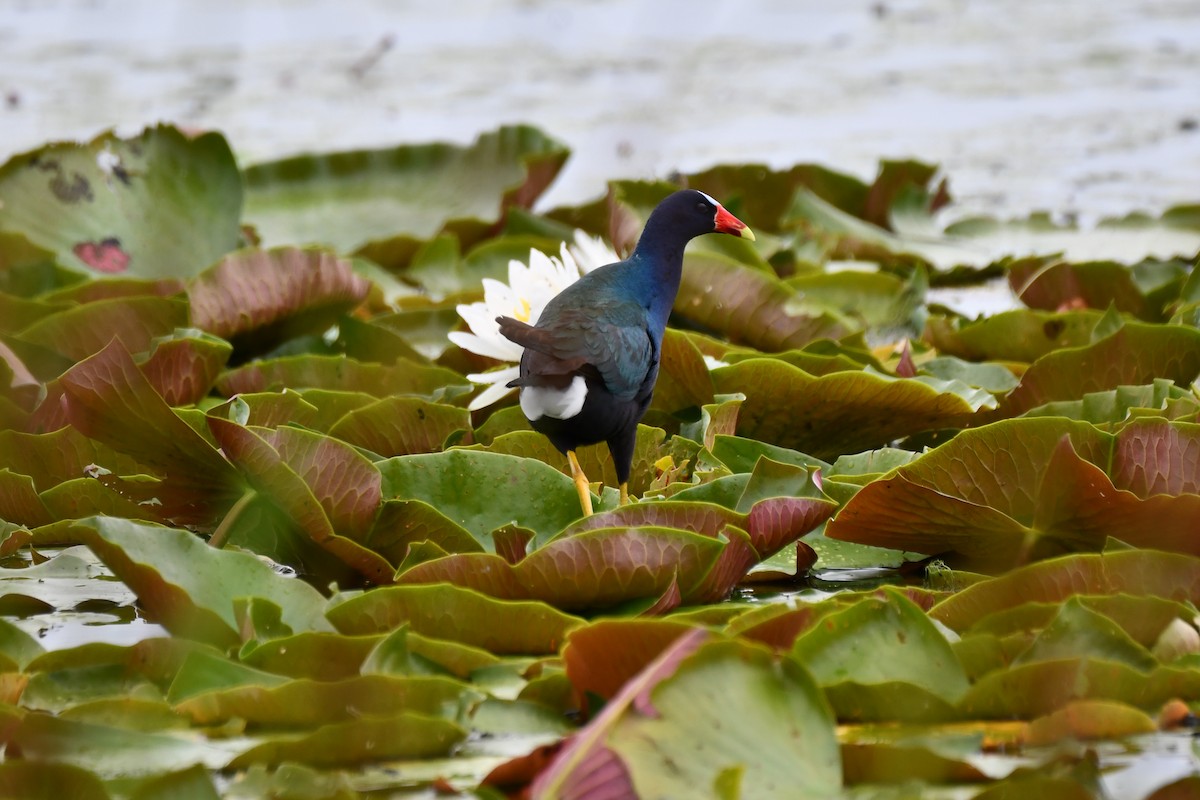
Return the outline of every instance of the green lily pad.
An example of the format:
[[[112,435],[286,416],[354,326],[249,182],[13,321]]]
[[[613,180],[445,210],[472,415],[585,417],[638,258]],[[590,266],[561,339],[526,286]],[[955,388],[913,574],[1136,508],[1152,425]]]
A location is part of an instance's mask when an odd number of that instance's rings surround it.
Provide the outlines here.
[[[470,416],[466,409],[428,401],[418,397],[389,397],[347,413],[329,431],[330,435],[384,457],[437,452],[442,450],[455,435],[471,429]]]
[[[1165,378],[1182,385],[1191,384],[1200,374],[1200,331],[1186,327],[1129,322],[1093,344],[1055,351],[1039,358],[1023,375],[1020,384],[1004,399],[1000,411],[1007,416],[1018,414],[1051,401],[1075,400],[1088,393],[1114,389],[1119,386],[1148,384],[1157,378]]]
[[[382,587],[335,604],[327,613],[328,618],[341,633],[357,635],[392,631],[407,622],[415,632],[480,647],[496,654],[556,654],[568,631],[583,622],[580,618],[565,614],[543,603],[532,601],[505,601],[495,599],[474,591],[446,584]]]
[[[477,240],[512,205],[528,208],[555,176],[568,154],[564,146],[529,126],[512,126],[479,136],[475,143],[467,147],[440,143],[316,156],[307,155],[251,166],[244,171],[246,186],[246,216],[268,245],[324,243],[343,253],[362,250],[387,267],[385,241],[400,236],[427,238],[443,230],[454,231],[464,242]]]
[[[790,365],[773,359],[751,359],[716,370],[713,374],[718,392],[741,391],[747,396],[739,414],[737,435],[758,439],[825,459],[878,447],[900,437],[934,429],[965,425],[991,395],[963,386],[944,385],[941,389],[914,379],[897,379],[865,372],[838,372],[816,378]]]
[[[513,456],[463,449],[455,449],[442,453],[395,457],[377,463],[383,478],[384,498],[413,499],[430,504],[470,533],[490,551],[492,531],[513,522],[542,534],[555,533],[580,516],[579,500],[571,479],[546,464]]]
[[[279,576],[268,566],[249,554],[216,550],[188,532],[112,518],[98,517],[78,522],[76,528],[89,547],[135,592],[146,611],[176,635],[226,646],[241,643],[234,611],[234,600],[249,593],[275,602],[283,610],[283,620],[294,630],[328,630],[323,614],[324,598],[307,584]]]
[[[62,265],[91,274],[127,274],[150,278],[194,275],[239,244],[243,184],[227,141],[217,132],[188,137],[172,126],[160,125],[128,140],[107,132],[85,144],[55,144],[11,158],[0,170],[0,228],[25,234],[31,242],[51,250]]]
[[[821,623],[798,636],[791,651],[826,689],[839,718],[862,720],[896,719],[945,719],[954,712],[950,709],[968,689],[968,679],[948,641],[918,606],[890,588],[881,599],[869,597],[822,618]]]
[[[926,327],[926,337],[940,353],[959,357],[971,361],[1008,361],[1030,363],[1057,349],[1090,345],[1092,333],[1102,316],[1101,312],[1092,310],[1055,313],[1021,309],[1004,312],[975,320],[950,319],[937,316],[931,317]]]

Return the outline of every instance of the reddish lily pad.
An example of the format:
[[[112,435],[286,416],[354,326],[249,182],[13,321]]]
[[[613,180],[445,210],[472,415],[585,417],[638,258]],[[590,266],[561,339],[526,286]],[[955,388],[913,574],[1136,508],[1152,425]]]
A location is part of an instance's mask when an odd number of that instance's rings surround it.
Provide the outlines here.
[[[370,504],[372,486],[345,486],[342,475],[326,471],[312,460],[314,454],[324,453],[338,459],[337,467],[378,481],[378,476],[368,463],[346,445],[335,440],[321,440],[318,435],[290,434],[280,430],[261,433],[210,415],[206,422],[223,451],[245,476],[259,498],[269,502],[312,542],[367,579],[380,584],[390,582],[394,568],[385,558],[335,530],[323,506],[327,505],[337,516],[346,534],[362,533],[369,521],[362,518],[364,509],[353,507],[363,502]],[[264,435],[283,442],[298,467],[306,474],[302,477]],[[320,570],[320,561],[292,565],[313,572]],[[313,482],[321,497],[316,495],[305,478]],[[377,505],[379,496],[376,482],[374,497]]]
[[[1124,488],[1125,474],[1160,467],[1146,443],[1158,443],[1170,458],[1162,461],[1188,477],[1195,473],[1190,463],[1197,455],[1195,427],[1158,420],[1140,423],[1128,433],[1130,457],[1116,458],[1123,433],[1115,439],[1086,424],[1048,417],[1005,421],[959,434],[953,440],[861,489],[844,507],[825,532],[830,538],[933,554],[950,554],[964,565],[987,572],[1077,550],[1099,550],[1110,535],[1143,546],[1154,546],[1195,553],[1200,545],[1191,533],[1200,508],[1200,496],[1194,494],[1158,495],[1142,498]],[[1118,482],[1111,480],[1097,464],[1111,464]]]
[[[1029,565],[999,577],[972,585],[940,602],[930,610],[930,616],[957,631],[962,631],[989,615],[1032,601],[1057,602],[1076,594],[1105,595],[1124,593],[1137,596],[1152,595],[1195,603],[1200,599],[1200,558],[1153,551],[1128,550],[1101,554],[1078,554]]]
[[[175,407],[195,404],[206,398],[233,350],[224,340],[190,329],[176,332],[169,336],[161,337],[153,342],[150,354],[139,366],[146,378],[169,406]]]
[[[223,374],[217,383],[218,391],[227,396],[240,393],[271,391],[286,388],[293,390],[316,389],[362,392],[375,397],[398,395],[417,395],[436,401],[470,393],[471,387],[464,377],[450,370],[400,360],[391,365],[365,364],[347,357],[300,355],[258,361]]]
[[[301,334],[322,332],[342,314],[360,303],[367,295],[369,283],[353,272],[349,263],[329,252],[314,249],[281,248],[272,250],[242,250],[226,256],[191,282],[187,293],[195,326],[231,341],[240,352],[253,341],[252,350],[258,352],[268,351],[280,343]]]
[[[514,566],[492,554],[464,553],[422,563],[402,573],[396,580],[405,584],[453,583],[505,599],[538,599],[563,609],[583,609],[603,607],[639,598],[658,598],[676,582],[686,599],[711,570],[726,545],[714,538],[670,528],[639,527],[635,528],[603,528],[560,537],[533,552]]]
[[[806,304],[798,292],[772,275],[719,256],[691,254],[686,258],[681,285],[674,307],[676,313],[724,336],[736,344],[743,344],[768,352],[800,348],[814,340],[824,338],[838,338],[850,332],[848,325],[824,307]]]
[[[133,458],[155,471],[164,480],[148,490],[125,481],[116,483],[122,491],[139,500],[158,502],[161,518],[199,525],[212,525],[214,512],[232,504],[237,488],[236,474],[211,444],[174,413],[141,372],[120,342],[114,340],[107,348],[76,365],[61,378],[67,416],[73,426],[83,434]]]

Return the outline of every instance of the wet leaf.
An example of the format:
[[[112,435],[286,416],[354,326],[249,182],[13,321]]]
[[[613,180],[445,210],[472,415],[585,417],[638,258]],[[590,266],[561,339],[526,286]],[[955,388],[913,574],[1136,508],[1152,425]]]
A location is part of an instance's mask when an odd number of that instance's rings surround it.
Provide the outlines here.
[[[177,635],[226,646],[240,643],[233,601],[252,590],[255,596],[267,598],[281,607],[284,622],[297,631],[329,629],[323,615],[324,598],[307,584],[280,576],[252,555],[213,549],[190,533],[112,518],[97,517],[79,522],[76,528],[89,547],[136,593],[141,604],[159,623]]]

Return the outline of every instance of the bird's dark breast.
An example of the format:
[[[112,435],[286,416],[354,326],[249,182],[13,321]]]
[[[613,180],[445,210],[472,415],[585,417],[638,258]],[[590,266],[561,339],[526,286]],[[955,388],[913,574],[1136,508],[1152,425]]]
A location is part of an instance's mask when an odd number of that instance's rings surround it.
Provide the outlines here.
[[[622,400],[611,394],[600,380],[589,378],[587,395],[582,410],[576,415],[568,419],[558,419],[546,415],[531,423],[533,429],[547,436],[556,447],[563,452],[585,445],[609,441],[637,426],[649,406],[653,390],[655,374],[633,400]]]

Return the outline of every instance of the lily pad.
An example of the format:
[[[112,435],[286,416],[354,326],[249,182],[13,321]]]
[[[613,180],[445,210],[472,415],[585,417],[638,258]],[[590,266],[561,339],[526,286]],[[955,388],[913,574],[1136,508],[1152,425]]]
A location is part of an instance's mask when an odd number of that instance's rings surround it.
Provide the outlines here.
[[[59,263],[95,276],[103,274],[127,274],[150,278],[194,275],[239,244],[243,184],[229,146],[218,132],[187,137],[175,127],[160,125],[127,140],[107,132],[85,144],[55,144],[11,158],[0,170],[0,228],[25,234],[31,242],[53,251]]]
[[[580,618],[565,614],[543,603],[532,601],[505,601],[495,599],[474,591],[446,584],[382,587],[335,604],[327,613],[328,618],[341,633],[359,635],[392,631],[407,622],[415,632],[473,645],[497,654],[552,654],[557,652],[569,630],[583,622]]]
[[[302,582],[282,577],[251,555],[214,549],[187,532],[112,518],[96,517],[78,522],[77,527],[86,544],[136,593],[143,608],[169,630],[181,636],[226,646],[240,643],[233,601],[249,592],[272,601],[282,609],[284,621],[295,630],[329,630],[322,613],[324,601],[318,592]]]
[[[329,252],[314,249],[281,248],[270,250],[243,250],[227,255],[188,284],[188,295],[193,325],[230,341],[242,355],[269,351],[282,342],[301,334],[321,333],[343,313],[359,304],[367,295],[369,283],[353,272],[349,263]]]
[[[555,176],[569,153],[562,145],[529,126],[512,126],[479,136],[475,143],[467,147],[442,143],[402,146],[385,150],[348,152],[323,156],[302,156],[251,166],[244,171],[246,186],[246,216],[268,245],[324,243],[341,252],[365,251],[387,267],[385,241],[400,236],[428,238],[443,230],[454,231],[463,241],[473,241],[501,219],[508,206],[529,207]],[[460,190],[469,184],[471,192]]]
[[[818,378],[783,362],[771,359],[750,359],[713,372],[718,392],[741,391],[747,396],[739,414],[737,435],[759,439],[825,460],[878,447],[894,439],[924,431],[966,425],[980,407],[979,390],[947,385],[940,389],[914,379],[895,379],[865,372],[838,372]]]
[[[579,500],[571,479],[546,464],[513,456],[457,448],[443,453],[395,457],[377,463],[383,478],[384,498],[413,499],[428,503],[469,532],[489,550],[492,530],[511,523],[545,534],[557,532],[580,516]]]

